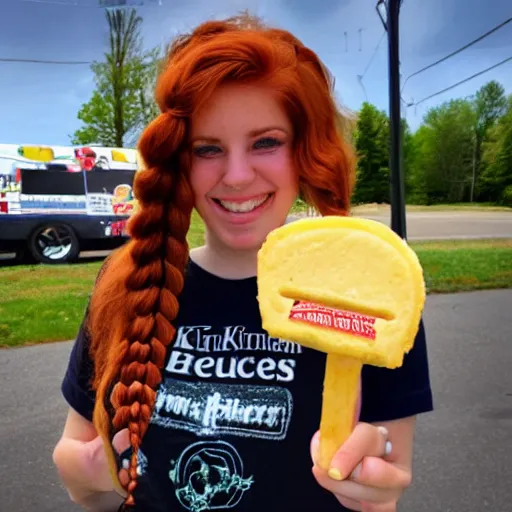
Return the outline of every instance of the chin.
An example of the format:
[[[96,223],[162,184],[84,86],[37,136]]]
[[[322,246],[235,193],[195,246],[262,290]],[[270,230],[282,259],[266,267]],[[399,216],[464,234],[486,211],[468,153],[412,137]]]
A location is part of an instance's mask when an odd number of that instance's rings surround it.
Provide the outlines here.
[[[261,247],[266,237],[258,234],[253,234],[249,234],[230,236],[222,240],[223,244],[230,249],[236,251],[258,251]]]

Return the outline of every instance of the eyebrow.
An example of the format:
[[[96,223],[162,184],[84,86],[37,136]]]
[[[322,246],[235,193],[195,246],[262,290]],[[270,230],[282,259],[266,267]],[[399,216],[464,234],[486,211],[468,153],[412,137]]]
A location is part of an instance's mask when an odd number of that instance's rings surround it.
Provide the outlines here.
[[[249,134],[250,137],[256,137],[264,133],[271,131],[280,131],[288,135],[288,130],[281,126],[271,126],[267,127],[250,131]],[[202,141],[210,143],[218,143],[222,141],[218,138],[207,136],[197,136],[193,137],[191,142]]]

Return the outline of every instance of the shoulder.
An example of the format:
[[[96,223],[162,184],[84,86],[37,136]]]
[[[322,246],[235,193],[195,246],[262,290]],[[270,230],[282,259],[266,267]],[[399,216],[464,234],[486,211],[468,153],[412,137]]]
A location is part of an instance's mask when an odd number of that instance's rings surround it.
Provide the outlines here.
[[[393,370],[368,366],[363,367],[362,382],[362,399],[361,420],[369,422],[384,421],[389,421],[415,415],[433,410],[433,401],[430,380],[425,327],[423,318],[420,323],[413,348],[404,358],[403,366]]]

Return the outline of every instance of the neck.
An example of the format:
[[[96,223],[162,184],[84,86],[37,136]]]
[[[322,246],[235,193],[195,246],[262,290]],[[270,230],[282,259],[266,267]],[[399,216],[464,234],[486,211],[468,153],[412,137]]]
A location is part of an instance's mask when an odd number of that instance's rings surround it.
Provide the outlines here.
[[[206,244],[203,246],[190,251],[190,256],[193,261],[207,271],[222,278],[229,279],[243,279],[256,276],[257,268],[257,250],[235,251],[215,243],[207,239]]]

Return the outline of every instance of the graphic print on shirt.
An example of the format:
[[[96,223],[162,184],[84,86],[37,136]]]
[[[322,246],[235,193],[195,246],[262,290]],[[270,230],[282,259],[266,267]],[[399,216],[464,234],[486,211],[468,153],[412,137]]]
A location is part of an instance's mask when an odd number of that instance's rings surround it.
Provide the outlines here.
[[[166,379],[157,396],[151,422],[164,427],[186,430],[201,436],[228,434],[246,437],[280,440],[285,438],[292,412],[292,395],[286,388],[250,385],[214,384],[201,382],[193,383],[171,379]]]
[[[151,422],[163,427],[189,431],[203,437],[224,434],[273,440],[285,439],[292,414],[293,404],[291,393],[283,384],[293,381],[295,376],[296,357],[302,354],[302,347],[297,343],[270,337],[264,333],[247,333],[244,326],[226,326],[221,333],[213,333],[210,326],[181,327],[178,330],[175,342],[164,372],[164,378],[157,394]],[[192,383],[178,378],[182,376],[194,376],[200,379]],[[208,379],[223,379],[223,384]],[[247,384],[240,384],[240,380],[248,380]],[[239,381],[231,384],[230,379]]]
[[[244,351],[259,353],[267,352],[293,355],[302,354],[302,348],[299,344],[277,338],[270,337],[264,333],[251,333],[246,331],[244,326],[226,326],[222,333],[212,333],[212,326],[179,327],[177,335],[170,358],[165,369],[167,373],[178,375],[192,375],[205,379],[211,378],[228,379],[260,379],[265,381],[288,382],[293,381],[296,362],[294,358],[273,358],[268,356],[260,358],[250,355],[240,358],[237,352]]]
[[[251,486],[253,482],[253,476],[244,477],[244,471],[243,462],[237,450],[229,443],[222,441],[203,442],[201,441],[188,446],[180,455],[176,461],[171,461],[171,469],[168,475],[174,485],[176,497],[181,505],[190,512],[200,512],[234,508],[240,501],[243,495]]]

